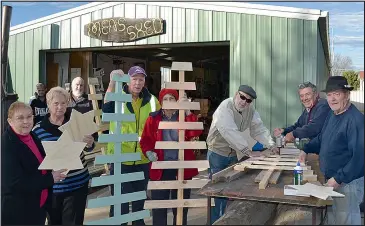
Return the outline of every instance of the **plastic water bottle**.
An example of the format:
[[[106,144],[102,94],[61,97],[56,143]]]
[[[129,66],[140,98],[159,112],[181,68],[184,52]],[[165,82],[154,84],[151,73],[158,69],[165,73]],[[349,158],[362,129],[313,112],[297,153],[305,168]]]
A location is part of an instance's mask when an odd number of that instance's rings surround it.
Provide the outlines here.
[[[294,169],[294,185],[300,185],[302,184],[303,176],[303,168],[301,166],[299,161],[298,160],[296,167]]]

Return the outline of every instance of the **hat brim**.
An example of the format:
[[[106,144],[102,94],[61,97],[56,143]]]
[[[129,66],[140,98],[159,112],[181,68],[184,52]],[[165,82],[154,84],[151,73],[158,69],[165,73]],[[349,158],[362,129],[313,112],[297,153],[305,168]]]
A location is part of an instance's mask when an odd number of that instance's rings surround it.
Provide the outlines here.
[[[136,73],[132,75],[129,76],[132,77],[133,77],[139,74],[143,74],[146,78],[147,77],[146,73]]]
[[[338,90],[346,90],[351,91],[355,88],[353,87],[340,87],[342,88],[337,87],[333,87],[331,88],[322,90],[320,91],[325,93],[332,92]]]

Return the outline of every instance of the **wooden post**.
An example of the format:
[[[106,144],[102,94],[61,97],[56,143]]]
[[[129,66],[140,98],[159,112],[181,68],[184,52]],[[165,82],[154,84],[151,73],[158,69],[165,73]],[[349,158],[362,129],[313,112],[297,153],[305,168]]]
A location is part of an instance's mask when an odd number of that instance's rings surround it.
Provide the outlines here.
[[[182,225],[183,217],[183,208],[181,207],[177,209],[177,215],[176,224],[178,225]],[[185,120],[185,110],[179,110],[179,123],[183,123]],[[179,130],[179,142],[184,142],[185,140],[185,130],[180,129],[182,130]],[[183,181],[184,179],[184,169],[178,169],[178,181]],[[184,199],[183,195],[184,189],[179,188],[181,189],[178,189],[177,198],[181,200]],[[184,161],[184,149],[179,149],[179,161]],[[182,83],[184,82],[184,71],[179,71],[179,82]],[[179,90],[179,99],[181,99],[184,95],[184,90]]]
[[[88,80],[89,87],[90,93],[88,96],[88,99],[92,101],[93,108],[95,112],[95,121],[97,125],[101,128],[98,133],[100,137],[104,129],[102,129],[103,127],[101,119],[101,117],[100,117],[102,112],[98,105],[98,100],[102,100],[102,94],[98,95],[96,95],[96,90],[95,85],[98,85],[98,79],[89,77]],[[101,154],[105,155],[105,145],[104,145],[100,147]],[[107,164],[104,165],[105,174],[109,174],[109,169]],[[99,152],[98,148],[96,148],[101,146],[97,144],[94,150],[96,151],[94,152]]]

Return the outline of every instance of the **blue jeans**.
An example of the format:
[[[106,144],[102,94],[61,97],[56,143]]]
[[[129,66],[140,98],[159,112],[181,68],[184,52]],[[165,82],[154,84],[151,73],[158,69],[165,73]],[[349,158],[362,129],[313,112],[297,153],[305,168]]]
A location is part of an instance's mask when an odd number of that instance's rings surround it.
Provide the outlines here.
[[[208,149],[207,158],[208,162],[209,160],[210,167],[208,170],[210,180],[212,177],[212,175],[220,171],[237,162],[237,158],[236,156],[228,157],[222,156],[213,152],[209,150]],[[225,210],[227,202],[227,198],[215,198],[214,197],[215,205],[211,210],[211,224],[212,224],[222,216]]]
[[[345,197],[341,198],[337,198],[333,197],[333,201],[332,210],[328,214],[328,220],[327,225],[361,225],[361,219],[360,208],[359,206],[363,200],[364,194],[364,177],[361,177],[347,184],[341,184],[339,188],[335,190],[335,191],[345,195]]]

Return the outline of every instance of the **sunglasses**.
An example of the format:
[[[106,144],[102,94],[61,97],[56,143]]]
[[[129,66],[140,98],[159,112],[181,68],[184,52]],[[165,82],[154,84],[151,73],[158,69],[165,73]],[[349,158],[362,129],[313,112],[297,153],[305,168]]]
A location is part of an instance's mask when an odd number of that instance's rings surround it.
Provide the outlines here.
[[[242,101],[243,100],[247,102],[247,103],[251,103],[253,100],[245,97],[244,95],[239,94],[239,95]]]

